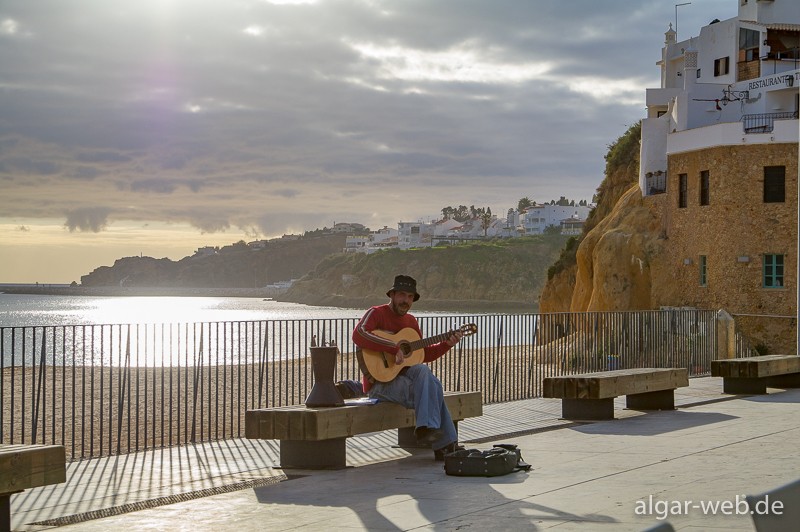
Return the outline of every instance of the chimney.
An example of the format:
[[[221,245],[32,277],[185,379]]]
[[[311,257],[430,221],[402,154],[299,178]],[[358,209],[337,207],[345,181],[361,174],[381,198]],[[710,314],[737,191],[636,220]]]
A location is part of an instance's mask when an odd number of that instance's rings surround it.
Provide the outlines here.
[[[689,90],[693,85],[694,87],[697,78],[698,62],[698,51],[691,46],[688,49],[684,51],[684,67],[683,71],[684,85],[684,90]]]

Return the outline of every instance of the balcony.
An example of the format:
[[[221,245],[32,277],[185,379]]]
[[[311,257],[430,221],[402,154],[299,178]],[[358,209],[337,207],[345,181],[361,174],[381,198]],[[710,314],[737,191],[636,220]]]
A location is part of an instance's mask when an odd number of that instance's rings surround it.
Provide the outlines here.
[[[660,170],[655,172],[648,172],[645,174],[647,195],[653,195],[666,193],[666,188],[667,176],[666,172]]]
[[[798,111],[793,112],[770,113],[756,114],[747,114],[742,116],[741,120],[743,127],[745,133],[769,133],[773,131],[774,127],[774,120],[798,119]]]

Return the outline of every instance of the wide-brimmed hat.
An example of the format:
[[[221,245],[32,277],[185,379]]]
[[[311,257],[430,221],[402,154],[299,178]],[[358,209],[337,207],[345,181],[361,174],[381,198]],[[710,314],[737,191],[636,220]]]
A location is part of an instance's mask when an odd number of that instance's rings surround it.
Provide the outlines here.
[[[414,301],[419,300],[420,296],[416,289],[416,280],[409,276],[405,275],[396,275],[393,286],[387,291],[386,295],[390,298],[393,291],[401,291],[415,294],[414,295]]]

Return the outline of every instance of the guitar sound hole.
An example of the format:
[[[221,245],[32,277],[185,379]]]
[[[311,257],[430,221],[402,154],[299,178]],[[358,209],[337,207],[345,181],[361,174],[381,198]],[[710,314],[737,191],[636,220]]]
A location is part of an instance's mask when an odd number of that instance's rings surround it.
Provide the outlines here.
[[[402,350],[405,357],[408,357],[411,353],[411,351],[410,344],[406,342],[402,342],[398,345]]]

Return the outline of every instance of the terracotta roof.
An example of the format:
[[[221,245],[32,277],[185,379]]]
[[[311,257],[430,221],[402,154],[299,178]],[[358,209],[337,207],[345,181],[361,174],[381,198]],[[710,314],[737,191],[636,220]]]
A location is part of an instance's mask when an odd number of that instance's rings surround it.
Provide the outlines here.
[[[796,31],[800,32],[800,24],[780,23],[763,23],[755,21],[742,20],[739,22],[745,22],[745,23],[758,25],[766,27],[768,29],[786,31]]]

